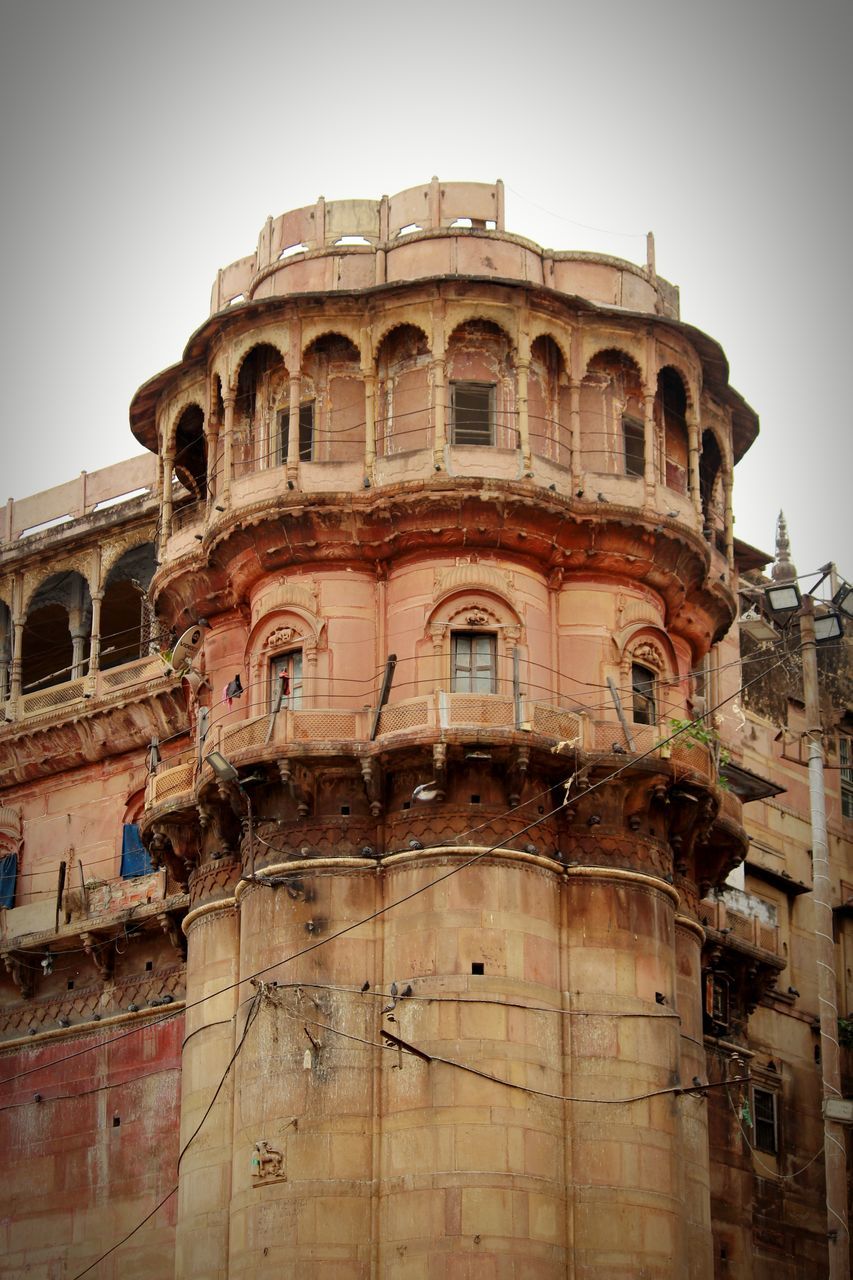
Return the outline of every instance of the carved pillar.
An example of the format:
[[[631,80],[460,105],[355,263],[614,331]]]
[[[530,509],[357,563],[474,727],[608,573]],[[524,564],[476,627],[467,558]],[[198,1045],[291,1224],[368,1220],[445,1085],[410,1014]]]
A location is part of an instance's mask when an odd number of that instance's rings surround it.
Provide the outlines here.
[[[431,400],[431,412],[433,428],[433,440],[434,462],[436,470],[440,470],[443,466],[445,446],[447,442],[447,407],[449,391],[446,374],[446,357],[443,307],[435,307],[433,314],[433,357],[430,368]]]
[[[104,591],[99,591],[92,594],[92,618],[89,657],[89,677],[94,677],[100,666],[100,640],[101,610]]]
[[[372,479],[376,456],[375,409],[376,385],[376,374],[375,369],[371,362],[369,368],[363,370],[365,406],[365,474]]]
[[[162,470],[163,474],[162,483],[161,536],[161,547],[171,534],[172,514],[172,480],[174,461],[174,445],[165,449],[162,460]]]
[[[86,659],[86,650],[87,632],[85,614],[81,608],[76,608],[69,611],[69,627],[72,643],[72,666],[70,674],[70,679],[76,679],[83,676]]]
[[[529,473],[532,463],[529,430],[528,397],[528,386],[530,362],[524,359],[519,359],[517,363],[517,388],[519,447],[521,451],[524,471]]]
[[[209,510],[216,496],[217,481],[216,470],[216,465],[219,431],[219,423],[215,420],[210,420],[205,427],[206,444],[207,482],[207,506]]]
[[[25,617],[16,617],[13,621],[13,641],[11,675],[10,703],[14,706],[21,695],[22,669],[22,646]]]
[[[444,638],[447,628],[443,625],[434,625],[430,631],[433,647],[433,687],[437,693],[442,689],[443,685],[442,656],[444,644]]]
[[[654,499],[656,475],[656,437],[654,413],[655,396],[653,392],[646,392],[643,397],[644,403],[644,476],[645,498],[647,504],[652,506]]]
[[[5,702],[9,695],[11,657],[12,655],[11,638],[6,620],[8,616],[4,609],[0,619],[0,703]]]
[[[579,380],[573,378],[569,380],[570,404],[570,420],[571,456],[570,461],[572,490],[576,491],[581,485],[582,468],[581,446],[580,411],[580,391],[581,385]]]
[[[223,465],[222,488],[221,496],[226,504],[230,501],[230,496],[233,460],[234,413],[236,397],[236,393],[229,387],[223,397],[224,409],[223,440]]]
[[[702,516],[702,508],[699,469],[700,448],[698,419],[692,410],[688,410],[686,422],[688,435],[688,478],[689,492],[697,517],[701,524]]]
[[[289,406],[286,471],[288,480],[296,480],[299,470],[299,424],[301,397],[301,369],[291,374],[289,386]]]
[[[723,474],[723,481],[725,512],[725,535],[726,555],[727,563],[731,569],[734,565],[734,523],[732,493],[732,481],[731,472],[727,466]]]

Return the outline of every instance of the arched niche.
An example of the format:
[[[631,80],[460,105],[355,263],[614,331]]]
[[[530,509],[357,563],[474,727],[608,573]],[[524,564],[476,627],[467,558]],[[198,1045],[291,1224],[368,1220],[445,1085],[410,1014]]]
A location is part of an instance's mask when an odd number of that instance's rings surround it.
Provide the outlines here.
[[[207,454],[204,411],[198,403],[192,403],[185,406],[177,419],[174,435],[174,473],[181,484],[195,500],[204,500],[207,492]]]
[[[349,337],[337,331],[330,331],[317,336],[304,350],[302,356],[302,403],[306,403],[309,395],[313,392],[313,436],[309,453],[306,439],[300,438],[300,461],[359,461],[365,456],[365,403],[360,350]]]
[[[147,594],[156,564],[153,543],[144,543],[124,551],[109,569],[104,580],[100,622],[100,668],[107,669],[132,661],[149,653],[156,640],[154,615]]]
[[[11,610],[9,606],[4,600],[0,599],[0,703],[5,702],[9,695],[11,676],[11,665],[13,653],[13,640],[14,636]]]
[[[513,604],[490,583],[488,588],[478,588],[472,583],[442,594],[426,618],[425,634],[418,656],[418,686],[422,689],[432,687],[451,693],[466,693],[484,695],[503,694],[509,696],[513,690],[513,651],[522,643],[523,631],[521,620]]]
[[[92,617],[92,601],[88,582],[77,570],[70,569],[53,573],[41,583],[29,599],[22,639],[22,690],[24,694],[37,692],[85,675],[87,671]]]
[[[251,693],[249,714],[261,714],[270,707],[277,661],[289,654],[289,664],[294,670],[298,654],[301,684],[299,706],[306,707],[327,705],[332,701],[328,683],[328,656],[324,646],[326,620],[303,607],[293,604],[285,604],[264,615],[251,630],[246,645],[244,663],[249,675]]]
[[[446,367],[448,390],[448,435],[451,445],[514,448],[518,446],[514,344],[508,332],[492,320],[473,318],[459,322],[449,335],[446,348]]]
[[[376,426],[377,452],[382,456],[432,447],[432,433],[430,421],[430,367],[431,357],[428,336],[420,327],[404,323],[391,328],[381,340],[376,353],[377,387],[377,403]]]
[[[246,353],[240,365],[236,385],[234,416],[233,467],[235,478],[257,469],[278,464],[278,414],[287,411],[289,399],[289,383],[284,361],[277,347],[268,342],[259,342]]]
[[[661,448],[660,473],[666,487],[684,495],[688,492],[689,445],[687,423],[688,389],[681,372],[670,364],[659,370],[654,410]]]
[[[531,451],[568,467],[571,460],[570,435],[570,411],[569,390],[566,374],[567,366],[564,353],[554,338],[542,332],[531,342],[528,381],[528,429]]]
[[[655,726],[675,712],[682,713],[680,700],[674,708],[672,690],[678,682],[678,658],[670,639],[663,629],[647,625],[629,627],[614,638],[619,656],[619,674],[618,685],[623,708],[628,718],[636,724]],[[640,714],[641,706],[645,707],[645,714]]]
[[[640,367],[628,352],[616,347],[600,350],[589,360],[580,390],[580,425],[581,447],[584,468],[597,473],[643,475],[645,458],[644,447],[644,386]]]
[[[709,428],[702,432],[699,466],[699,479],[703,521],[703,531],[706,538],[725,552],[725,523],[727,470],[719,440],[714,430]]]

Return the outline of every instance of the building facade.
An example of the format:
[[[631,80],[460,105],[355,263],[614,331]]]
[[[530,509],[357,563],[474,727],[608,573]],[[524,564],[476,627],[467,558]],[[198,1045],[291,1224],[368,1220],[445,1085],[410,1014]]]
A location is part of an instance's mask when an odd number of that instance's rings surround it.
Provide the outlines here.
[[[808,807],[801,765],[782,750],[796,731],[796,689],[780,743],[739,655],[738,599],[769,561],[733,536],[732,469],[756,436],[758,419],[729,383],[722,348],[679,318],[677,291],[646,264],[542,248],[504,230],[502,185],[432,183],[389,198],[317,204],[267,221],[254,254],[217,273],[209,318],[190,339],[181,361],[142,386],[131,403],[131,428],[147,455],[7,508],[0,574],[0,838],[4,854],[2,1046],[8,1176],[3,1274],[143,1277],[642,1277],[813,1276],[828,1258],[821,1161],[791,1178],[822,1137],[809,928]],[[850,1009],[848,781],[840,768],[830,796],[842,1006]],[[770,691],[783,664],[772,644],[751,658]],[[848,760],[840,685],[833,694],[833,748]]]

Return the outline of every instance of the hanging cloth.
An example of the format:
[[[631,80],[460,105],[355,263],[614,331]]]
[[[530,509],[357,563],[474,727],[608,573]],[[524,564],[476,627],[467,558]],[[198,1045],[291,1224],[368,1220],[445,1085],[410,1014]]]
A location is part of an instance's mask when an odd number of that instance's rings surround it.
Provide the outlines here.
[[[134,824],[123,824],[122,849],[120,873],[122,878],[132,878],[147,874],[153,870],[150,855],[142,843],[138,826]]]

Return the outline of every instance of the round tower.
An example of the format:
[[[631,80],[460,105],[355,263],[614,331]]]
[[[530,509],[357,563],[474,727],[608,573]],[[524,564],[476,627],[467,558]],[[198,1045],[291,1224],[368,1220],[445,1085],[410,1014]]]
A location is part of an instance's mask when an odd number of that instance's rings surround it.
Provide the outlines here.
[[[187,738],[149,782],[143,826],[152,850],[189,884],[187,995],[223,993],[195,1007],[184,1053],[184,1143],[222,1081],[220,1092],[180,1169],[179,1240],[208,1231],[205,1257],[179,1249],[180,1276],[266,1277],[599,1276],[710,1280],[712,1270],[701,1006],[699,897],[745,854],[739,802],[718,785],[716,755],[689,721],[694,672],[733,621],[732,467],[757,434],[757,418],[727,382],[725,357],[716,342],[679,320],[677,291],[646,267],[608,257],[547,250],[505,230],[502,185],[432,183],[377,201],[321,202],[266,222],[255,253],[217,273],[210,317],[190,339],[182,361],[141,387],[130,410],[135,435],[161,458],[159,565],[151,589],[160,620],[179,634],[204,619],[204,647],[186,656]]]

